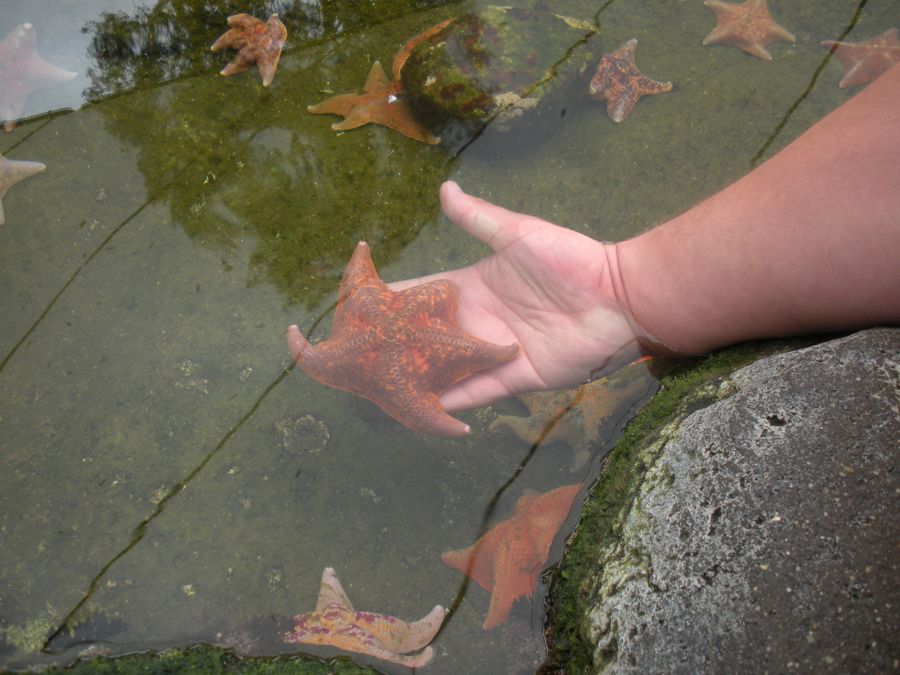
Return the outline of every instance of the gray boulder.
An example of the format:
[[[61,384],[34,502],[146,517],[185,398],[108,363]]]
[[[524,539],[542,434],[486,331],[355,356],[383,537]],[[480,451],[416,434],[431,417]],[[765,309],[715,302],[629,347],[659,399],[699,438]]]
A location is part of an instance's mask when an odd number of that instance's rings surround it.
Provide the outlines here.
[[[593,666],[597,672],[890,672],[900,668],[900,449],[900,329],[874,329],[808,348],[767,358],[733,373],[719,385],[719,401],[692,413],[665,432],[633,505],[621,514],[621,539],[603,547],[598,575],[590,584],[591,608],[582,632],[593,647]]]

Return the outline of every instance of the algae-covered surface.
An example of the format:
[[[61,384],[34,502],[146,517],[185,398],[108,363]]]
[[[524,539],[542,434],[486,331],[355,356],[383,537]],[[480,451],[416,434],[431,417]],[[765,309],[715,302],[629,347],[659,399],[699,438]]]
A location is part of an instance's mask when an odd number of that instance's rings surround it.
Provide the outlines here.
[[[358,239],[370,241],[376,266],[388,281],[454,268],[478,259],[486,250],[441,216],[436,189],[449,178],[475,194],[607,240],[626,238],[683,210],[751,169],[857,91],[837,89],[842,67],[817,43],[824,39],[863,40],[885,30],[894,18],[892,1],[772,3],[774,16],[798,37],[795,44],[775,43],[769,63],[730,47],[700,45],[715,20],[700,0],[654,2],[566,2],[564,13],[597,22],[604,51],[637,37],[637,64],[651,77],[674,82],[673,93],[643,99],[625,122],[617,125],[577,85],[557,116],[481,135],[457,153],[413,141],[380,126],[335,134],[330,117],[307,114],[306,106],[340,92],[359,91],[374,59],[387,63],[407,38],[440,21],[476,8],[479,4],[413,0],[391,2],[136,0],[3,0],[0,39],[26,20],[35,26],[41,56],[79,76],[31,96],[16,130],[0,134],[0,153],[10,159],[44,162],[48,170],[13,187],[3,198],[6,219],[0,241],[0,669],[70,663],[80,655],[119,654],[212,642],[253,657],[305,653],[332,658],[338,650],[287,645],[281,639],[294,614],[313,610],[323,567],[334,566],[355,607],[415,620],[439,603],[454,609],[436,640],[429,672],[532,672],[543,659],[544,582],[532,601],[519,600],[507,621],[488,633],[482,629],[489,594],[440,563],[441,552],[470,545],[484,526],[507,516],[522,492],[595,479],[607,444],[625,418],[616,415],[590,463],[572,475],[570,449],[555,443],[538,447],[486,429],[506,404],[462,415],[474,431],[463,440],[432,439],[407,431],[369,403],[288,371],[285,327],[295,322],[314,340],[327,337],[340,274]],[[207,49],[224,30],[226,15],[280,13],[290,33],[273,84],[265,90],[255,69],[226,79],[217,73],[235,54]],[[402,671],[364,656],[357,663]]]

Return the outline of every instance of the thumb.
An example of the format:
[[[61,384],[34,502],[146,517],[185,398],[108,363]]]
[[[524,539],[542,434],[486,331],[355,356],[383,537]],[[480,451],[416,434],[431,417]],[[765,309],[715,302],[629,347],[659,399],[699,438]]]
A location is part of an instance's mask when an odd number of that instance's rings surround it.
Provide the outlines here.
[[[482,199],[466,194],[455,181],[446,181],[440,187],[440,198],[442,209],[450,220],[475,237],[488,245],[497,253],[520,237],[520,227],[527,217],[495,205]]]

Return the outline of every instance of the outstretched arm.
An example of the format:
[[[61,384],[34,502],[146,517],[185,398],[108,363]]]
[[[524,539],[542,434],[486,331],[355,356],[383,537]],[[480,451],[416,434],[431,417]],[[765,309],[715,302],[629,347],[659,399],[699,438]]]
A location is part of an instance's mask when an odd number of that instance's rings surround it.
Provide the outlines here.
[[[441,400],[449,410],[479,406],[513,393],[574,385],[638,356],[640,342],[645,350],[692,355],[741,340],[900,322],[900,66],[896,66],[749,175],[675,219],[620,244],[605,244],[534,217],[518,214],[463,193],[454,182],[441,187],[441,205],[450,219],[492,247],[494,254],[471,266],[434,276],[448,278],[461,286],[459,325],[476,336],[503,344],[515,339],[523,346],[521,356],[502,366],[470,377],[445,392]],[[401,287],[424,281],[419,279],[393,285]]]
[[[617,293],[634,320],[671,352],[693,354],[742,340],[762,337],[838,330],[900,321],[900,66],[894,67],[757,169],[688,212],[633,239],[617,244],[613,256]]]

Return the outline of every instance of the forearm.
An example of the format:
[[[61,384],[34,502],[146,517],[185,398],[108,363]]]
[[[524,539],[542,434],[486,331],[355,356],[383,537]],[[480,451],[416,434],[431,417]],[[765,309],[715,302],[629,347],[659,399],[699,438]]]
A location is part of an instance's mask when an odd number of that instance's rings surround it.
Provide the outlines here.
[[[798,138],[784,150],[739,181],[684,214],[637,237],[612,247],[610,259],[617,295],[640,328],[668,348],[679,353],[697,353],[745,339],[900,322],[900,68],[895,67]]]

